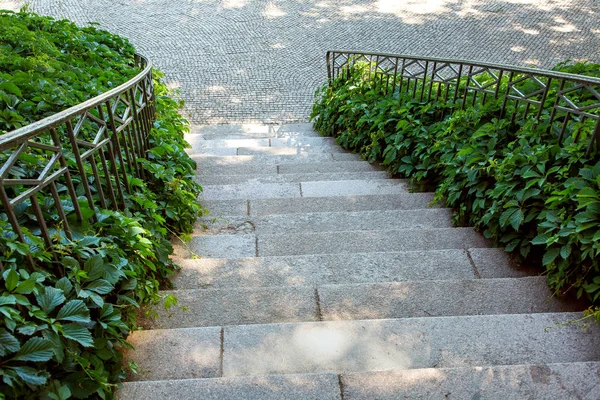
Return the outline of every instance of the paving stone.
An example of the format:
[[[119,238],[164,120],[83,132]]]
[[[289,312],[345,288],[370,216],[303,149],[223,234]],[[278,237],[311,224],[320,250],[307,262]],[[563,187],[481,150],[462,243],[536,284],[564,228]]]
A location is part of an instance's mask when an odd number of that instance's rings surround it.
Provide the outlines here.
[[[268,125],[262,124],[250,123],[248,124],[230,124],[208,125],[193,125],[191,133],[186,136],[192,138],[196,135],[206,140],[223,139],[272,138],[305,137],[323,137],[314,131],[311,123],[287,124],[272,124]]]
[[[169,330],[135,331],[130,334],[127,340],[136,350],[126,350],[124,364],[133,361],[139,366],[137,374],[129,373],[128,380],[135,381],[217,377],[219,373],[221,342],[221,328],[215,327],[210,328]]]
[[[381,171],[380,168],[365,161],[340,161],[336,162],[322,162],[291,164],[282,164],[278,166],[278,174],[311,173],[349,172],[354,171],[358,172],[369,171]]]
[[[369,400],[375,398],[379,400],[408,399],[441,399],[445,398],[505,400],[538,399],[556,400],[569,399],[589,399],[600,398],[600,362],[583,362],[577,363],[494,366],[467,368],[431,368],[389,372],[355,373],[344,374],[340,377],[344,400]]]
[[[523,267],[516,264],[512,259],[510,255],[501,248],[476,248],[468,250],[470,254],[479,274],[483,278],[510,277],[520,277],[541,274],[542,270],[531,267]]]
[[[382,170],[364,161],[316,162],[311,163],[283,164],[275,164],[247,162],[240,160],[231,160],[238,162],[227,164],[221,164],[201,162],[198,163],[197,174],[202,179],[218,175],[262,175],[311,173],[354,172],[369,172],[380,171]],[[247,156],[236,156],[239,157],[249,157]]]
[[[17,9],[25,4],[42,14],[71,19],[82,25],[96,20],[102,28],[125,36],[158,67],[165,72],[168,85],[181,91],[181,98],[187,102],[184,111],[193,124],[239,124],[239,128],[248,138],[258,129],[246,123],[307,122],[314,99],[314,91],[326,82],[326,50],[351,47],[374,51],[404,53],[410,48],[410,54],[468,59],[507,64],[530,65],[548,68],[566,59],[600,61],[600,38],[597,33],[597,4],[588,0],[562,0],[553,2],[480,0],[476,5],[464,2],[431,0],[416,2],[350,0],[343,2],[296,1],[260,2],[225,0],[221,2],[157,0],[141,2],[102,0],[0,0],[1,8]],[[191,132],[200,132],[194,126]]]
[[[253,183],[247,184],[222,185],[207,185],[203,187],[203,191],[200,197],[201,204],[205,200],[222,200],[251,199],[300,197],[300,187],[298,183],[267,183],[257,184]]]
[[[234,400],[341,400],[338,378],[336,374],[323,374],[278,375],[254,377],[239,377],[212,379],[195,379],[139,382],[126,382],[117,393],[117,399],[122,400],[221,400],[225,399]]]
[[[414,281],[418,280],[471,279],[475,277],[466,250],[448,250],[368,253],[333,254],[226,259],[205,258],[199,259],[178,259],[177,263],[183,268],[172,278],[176,286],[180,289],[283,286],[290,285],[341,284]]]
[[[334,146],[338,146],[335,139],[331,137],[307,137],[301,136],[299,137],[275,138],[270,139],[269,143],[271,147],[304,147],[306,146],[311,147]]]
[[[221,139],[207,140],[201,137],[188,135],[186,137],[186,141],[191,144],[194,153],[201,149],[220,148],[256,147],[266,147],[270,146],[270,139]]]
[[[280,183],[322,181],[349,180],[367,180],[388,179],[389,177],[386,171],[370,171],[368,172],[339,172],[317,173],[282,174],[272,175],[250,175],[246,174],[238,175],[221,175],[199,176],[195,178],[201,185],[226,185],[248,183]]]
[[[265,256],[313,254],[335,254],[392,251],[463,249],[474,247],[485,247],[487,243],[484,238],[471,228],[441,228],[437,229],[375,230],[371,231],[356,231],[313,233],[299,233],[283,235],[269,235],[265,234],[257,235],[258,256]]]
[[[321,212],[387,210],[412,209],[423,209],[428,208],[433,198],[433,193],[399,193],[387,195],[362,195],[327,197],[308,197],[285,199],[263,199],[250,201],[250,215],[256,215],[288,214],[293,213]],[[212,206],[220,209],[227,210],[228,204],[220,204],[211,203]]]
[[[186,152],[191,155],[197,154],[201,154],[215,156],[230,156],[238,154],[238,149],[229,147],[224,147],[220,148],[204,148],[186,149]]]
[[[586,304],[556,299],[548,288],[545,277],[449,280],[343,285],[318,285],[320,310],[324,320],[350,320],[442,316],[500,314],[516,314],[542,312],[582,311],[586,308]]]
[[[408,193],[408,188],[405,180],[391,179],[386,180],[366,180],[362,181],[358,180],[348,181],[333,181],[311,182],[301,183],[302,197],[316,197],[339,196],[372,195],[394,194],[401,193]]]
[[[210,218],[215,218],[223,216],[231,216],[248,215],[249,201],[244,199],[235,199],[233,200],[202,200],[201,205],[207,209],[209,213],[208,216]]]
[[[162,291],[160,295],[172,295],[177,297],[178,301],[177,305],[167,310],[160,304],[152,309],[159,315],[157,319],[144,318],[139,325],[146,329],[166,329],[211,326],[254,324],[278,322],[318,321],[315,287],[298,286],[286,287],[253,288],[183,290]]]
[[[493,315],[353,321],[336,321],[240,326],[224,327],[223,376],[234,376],[291,373],[336,372],[341,373],[440,367],[459,367],[484,365],[536,364],[593,361],[600,359],[600,324],[563,324],[581,317],[580,313],[552,313],[543,314]]]
[[[257,234],[281,234],[362,230],[400,229],[439,228],[452,227],[451,220],[451,209],[432,209],[375,211],[343,212],[331,212],[280,214],[255,217],[242,216],[238,217],[233,216],[218,218],[207,217],[200,219],[196,225],[198,230],[205,234],[217,234],[233,232],[248,233],[246,229],[239,229],[245,226],[252,226],[251,231]]]
[[[207,165],[203,163],[197,165],[197,175],[196,180],[202,182],[207,182],[207,179],[214,179],[218,176],[245,175],[252,177],[256,175],[276,175],[278,172],[278,165],[274,164],[258,164],[252,163],[248,164],[244,163],[229,165]]]

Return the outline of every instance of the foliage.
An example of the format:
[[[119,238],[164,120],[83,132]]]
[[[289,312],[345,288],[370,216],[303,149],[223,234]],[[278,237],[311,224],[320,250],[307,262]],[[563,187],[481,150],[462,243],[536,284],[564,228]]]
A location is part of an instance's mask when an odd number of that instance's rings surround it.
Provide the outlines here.
[[[551,125],[549,111],[543,111],[538,121],[529,111],[528,118],[510,118],[513,114],[522,115],[530,109],[523,105],[508,103],[506,113],[501,113],[504,97],[475,101],[471,94],[465,103],[474,105],[462,108],[462,99],[456,104],[441,97],[422,99],[412,94],[421,90],[423,86],[414,87],[410,90],[396,90],[371,73],[371,64],[359,63],[317,91],[311,117],[317,130],[323,134],[335,136],[342,147],[361,152],[368,161],[379,161],[395,175],[408,178],[416,188],[436,188],[436,200],[455,210],[455,223],[478,227],[486,236],[517,256],[522,262],[545,267],[548,283],[558,294],[575,293],[578,298],[584,296],[594,304],[600,304],[600,172],[599,154],[586,157],[585,152],[594,128],[594,120],[574,117],[567,123],[563,143],[558,140],[565,116],[559,113]],[[565,71],[600,76],[600,65],[562,63],[556,68]],[[572,100],[581,104],[597,102],[589,93],[580,90]],[[556,84],[550,89],[544,109],[551,110],[557,88]],[[518,89],[528,94],[537,89],[524,79]],[[431,86],[433,93],[444,93],[439,84],[428,81],[418,85]],[[498,92],[506,94],[506,81]],[[459,92],[463,93],[465,82],[459,84]],[[600,310],[594,314],[600,321]]]
[[[141,164],[148,177],[143,180],[128,176],[133,191],[125,197],[125,211],[118,212],[100,208],[96,202],[97,221],[89,220],[92,211],[83,193],[80,177],[73,176],[84,220],[78,222],[65,186],[58,184],[59,195],[72,229],[73,240],[67,239],[51,198],[37,195],[54,241],[50,248],[39,237],[39,227],[30,201],[23,202],[17,214],[27,242],[22,244],[0,210],[0,397],[25,399],[112,398],[114,390],[125,374],[122,363],[122,352],[127,346],[125,339],[135,325],[136,309],[143,305],[156,304],[160,299],[158,289],[169,285],[168,278],[176,267],[168,257],[172,253],[171,236],[190,234],[197,216],[204,211],[196,200],[201,188],[193,179],[195,164],[183,150],[187,145],[183,138],[189,124],[177,113],[181,104],[171,99],[158,71],[154,71],[156,100],[156,120],[149,139],[151,149]],[[137,72],[133,67],[133,48],[122,38],[94,28],[78,28],[72,23],[26,13],[10,14],[0,13],[0,128],[11,129],[48,115],[124,82]],[[44,160],[32,153],[28,159],[32,168],[38,168]],[[97,200],[98,189],[91,180],[91,188]],[[35,260],[35,268],[29,267],[28,258]],[[25,79],[23,74],[30,74],[31,80]]]

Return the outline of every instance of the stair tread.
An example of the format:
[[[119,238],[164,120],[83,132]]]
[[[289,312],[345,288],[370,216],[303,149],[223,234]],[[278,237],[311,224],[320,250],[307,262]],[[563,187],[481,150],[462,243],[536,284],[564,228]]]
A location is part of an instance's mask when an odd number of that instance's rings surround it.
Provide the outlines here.
[[[340,181],[388,179],[389,175],[384,171],[356,171],[352,172],[328,172],[306,173],[271,174],[272,175],[260,174],[245,174],[223,175],[197,176],[195,180],[205,187],[211,185],[251,184],[274,183],[306,182],[317,181]]]

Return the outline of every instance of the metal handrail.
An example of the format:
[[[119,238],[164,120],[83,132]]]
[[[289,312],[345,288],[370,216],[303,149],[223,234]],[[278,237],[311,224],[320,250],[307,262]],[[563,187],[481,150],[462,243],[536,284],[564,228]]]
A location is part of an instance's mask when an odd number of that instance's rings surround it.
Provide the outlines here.
[[[548,126],[558,121],[562,124],[558,137],[559,143],[566,139],[566,134],[575,122],[581,123],[588,119],[594,121],[594,125],[586,152],[588,156],[594,151],[600,153],[600,78],[546,70],[458,59],[448,59],[384,53],[341,50],[330,50],[326,55],[328,78],[331,86],[334,78],[348,76],[352,66],[359,62],[367,62],[371,65],[369,73],[376,77],[393,91],[411,91],[413,96],[421,100],[440,99],[451,100],[452,108],[460,108],[493,98],[503,100],[500,115],[505,116],[510,111],[511,121],[534,117],[539,121],[546,110],[549,115]]]
[[[135,54],[135,64],[141,71],[133,78],[113,89],[51,116],[0,136],[0,212],[5,213],[14,231],[20,240],[27,243],[23,228],[37,229],[48,247],[53,243],[50,227],[59,230],[68,238],[73,239],[64,202],[68,202],[78,221],[89,219],[97,221],[97,208],[120,210],[126,209],[126,195],[132,193],[130,180],[134,178],[145,179],[146,175],[141,163],[150,147],[149,134],[155,120],[155,97],[152,76],[152,65],[145,57]],[[17,207],[24,204],[32,209],[36,221],[20,222]],[[46,221],[41,204],[46,208],[54,207],[59,215],[59,221]],[[91,215],[84,214],[80,205],[78,191],[86,198]],[[37,165],[31,165],[32,158],[37,161]],[[29,263],[34,263],[30,256]]]

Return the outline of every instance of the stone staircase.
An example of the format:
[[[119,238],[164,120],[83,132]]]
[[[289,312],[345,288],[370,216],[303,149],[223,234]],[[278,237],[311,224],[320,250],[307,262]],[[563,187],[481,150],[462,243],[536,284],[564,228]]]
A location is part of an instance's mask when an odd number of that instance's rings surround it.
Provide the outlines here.
[[[390,179],[385,172],[338,147],[332,139],[318,136],[307,123],[281,126],[210,126],[188,137],[204,191],[201,201],[212,213],[199,222],[189,247],[178,245],[175,256],[182,269],[174,279],[180,309],[157,309],[159,319],[142,321],[145,330],[134,332],[128,341],[137,349],[126,354],[126,361],[135,361],[140,368],[118,392],[119,399],[389,399],[410,398],[535,399],[600,398],[600,327],[596,324],[566,323],[581,317],[582,304],[552,299],[543,277],[530,270],[517,268],[502,250],[492,248],[473,228],[451,227],[449,209],[431,208],[432,193],[410,193],[404,180]]]

